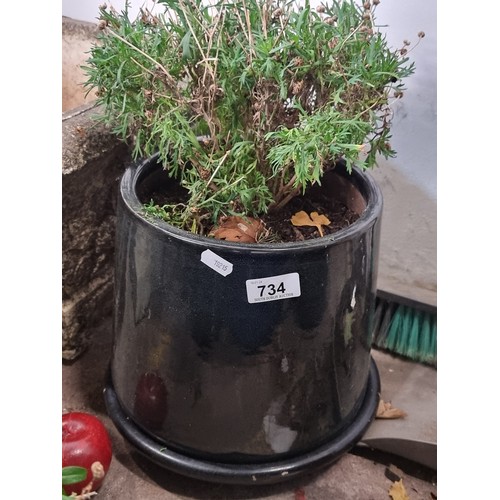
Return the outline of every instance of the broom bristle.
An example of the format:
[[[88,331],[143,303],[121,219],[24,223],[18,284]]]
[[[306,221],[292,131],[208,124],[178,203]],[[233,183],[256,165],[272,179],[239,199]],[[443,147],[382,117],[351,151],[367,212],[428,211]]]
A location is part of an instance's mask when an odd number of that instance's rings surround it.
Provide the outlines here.
[[[437,312],[425,311],[418,308],[377,297],[376,310],[373,325],[373,342],[374,346],[425,364],[437,366]]]

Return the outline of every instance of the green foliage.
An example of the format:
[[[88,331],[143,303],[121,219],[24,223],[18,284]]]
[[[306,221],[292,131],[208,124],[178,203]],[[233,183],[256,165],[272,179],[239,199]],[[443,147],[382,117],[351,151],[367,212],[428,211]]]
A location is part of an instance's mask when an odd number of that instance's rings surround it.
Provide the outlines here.
[[[406,55],[408,42],[400,49],[392,51],[374,23],[377,0],[360,5],[351,0],[342,1],[330,0],[315,12],[308,2],[300,10],[291,0],[217,0],[209,7],[200,0],[159,0],[165,7],[165,14],[153,15],[144,9],[134,21],[129,20],[127,9],[120,13],[104,6],[100,10],[102,30],[88,60],[86,86],[98,89],[98,101],[105,106],[103,118],[121,138],[132,142],[135,157],[150,156],[158,151],[165,166],[189,192],[189,200],[183,205],[146,208],[149,214],[160,215],[172,224],[196,232],[203,232],[203,220],[215,222],[220,215],[242,213],[255,216],[280,207],[309,185],[320,182],[324,170],[342,156],[350,169],[354,165],[364,169],[374,166],[378,153],[388,157],[396,153],[390,148],[391,100],[402,96],[403,80],[415,70]]]
[[[67,485],[76,483],[86,480],[87,472],[85,468],[77,466],[68,466],[62,468],[62,484]]]
[[[85,468],[77,466],[68,466],[62,468],[62,485],[68,485],[78,483],[85,480],[87,476],[87,471]],[[66,495],[64,489],[62,491],[62,500],[74,498],[74,496],[70,496]]]

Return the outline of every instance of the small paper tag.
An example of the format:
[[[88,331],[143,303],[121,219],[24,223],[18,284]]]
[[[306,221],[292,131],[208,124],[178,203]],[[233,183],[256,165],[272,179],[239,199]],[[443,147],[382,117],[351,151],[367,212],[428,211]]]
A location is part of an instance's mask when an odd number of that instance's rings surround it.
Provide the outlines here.
[[[295,272],[271,277],[256,279],[251,279],[246,281],[247,298],[249,303],[257,303],[291,298],[300,296],[301,294],[299,274]]]
[[[201,255],[201,261],[206,265],[223,276],[226,276],[232,273],[233,269],[233,265],[210,250],[206,249]]]

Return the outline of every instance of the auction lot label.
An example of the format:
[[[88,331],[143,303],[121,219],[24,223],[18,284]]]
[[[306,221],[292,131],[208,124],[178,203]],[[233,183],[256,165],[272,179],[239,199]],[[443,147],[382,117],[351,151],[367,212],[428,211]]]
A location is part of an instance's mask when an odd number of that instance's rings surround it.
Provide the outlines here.
[[[281,300],[300,296],[301,294],[299,273],[295,272],[281,275],[263,278],[251,279],[246,281],[247,298],[249,303],[258,303],[276,300]]]

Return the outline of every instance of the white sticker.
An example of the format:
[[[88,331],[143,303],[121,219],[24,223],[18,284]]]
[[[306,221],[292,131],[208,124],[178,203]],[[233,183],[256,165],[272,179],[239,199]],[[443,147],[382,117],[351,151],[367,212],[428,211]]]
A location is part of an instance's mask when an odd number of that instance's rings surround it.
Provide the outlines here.
[[[202,262],[223,276],[226,276],[232,273],[233,269],[233,265],[210,250],[206,249],[201,255],[201,262]]]
[[[299,274],[297,272],[270,277],[257,279],[251,279],[246,281],[247,298],[249,303],[256,303],[293,298],[301,295]]]

